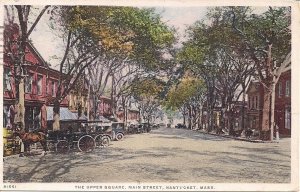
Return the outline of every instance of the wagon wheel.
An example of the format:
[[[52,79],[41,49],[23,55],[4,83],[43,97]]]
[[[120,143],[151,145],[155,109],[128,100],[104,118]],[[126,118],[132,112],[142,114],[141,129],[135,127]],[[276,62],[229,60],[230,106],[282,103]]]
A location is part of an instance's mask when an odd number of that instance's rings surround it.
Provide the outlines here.
[[[108,147],[110,143],[110,139],[111,140],[109,136],[105,135],[103,136],[102,136],[101,140],[102,138],[101,146],[104,147]]]
[[[101,147],[102,139],[102,135],[97,135],[95,138],[95,143],[96,147]]]
[[[95,142],[94,138],[89,135],[85,135],[81,137],[78,141],[78,149],[83,152],[89,152],[94,150],[95,146]]]
[[[115,138],[116,138],[117,141],[119,141],[123,139],[124,138],[124,134],[119,132],[120,133],[117,133]]]
[[[100,135],[102,134],[98,135],[95,137],[96,147],[107,147],[109,145],[110,141],[110,137],[109,137],[106,135]]]
[[[60,140],[56,145],[56,152],[61,153],[65,153],[69,152],[70,149],[69,144],[68,142],[64,140]]]
[[[56,151],[56,147],[54,141],[48,141],[47,144],[47,150],[50,151]]]

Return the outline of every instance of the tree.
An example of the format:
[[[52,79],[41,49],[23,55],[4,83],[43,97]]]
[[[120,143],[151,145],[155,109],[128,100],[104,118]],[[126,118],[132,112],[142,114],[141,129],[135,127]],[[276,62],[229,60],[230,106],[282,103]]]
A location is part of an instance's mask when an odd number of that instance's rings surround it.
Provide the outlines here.
[[[95,75],[91,74],[91,83],[99,88],[95,89],[95,94],[101,95],[103,91],[99,90],[100,86],[102,90],[105,88],[108,78],[111,78],[112,85],[111,96],[113,103],[113,111],[114,113],[116,108],[115,103],[117,103],[123,92],[128,92],[130,85],[129,83],[135,75],[142,75],[142,73],[153,73],[153,71],[161,70],[162,56],[175,40],[174,35],[172,30],[168,28],[165,24],[161,22],[159,15],[155,14],[153,9],[141,9],[129,7],[93,7],[91,10],[90,7],[80,7],[81,13],[82,11],[81,17],[89,21],[85,23],[94,35],[105,34],[109,35],[103,39],[99,38],[100,44],[103,45],[107,45],[103,57],[100,59],[105,63],[110,63],[110,65],[106,65],[106,72],[103,72],[103,64],[99,63],[93,65],[93,69],[101,67],[100,77],[98,72],[98,81]],[[97,20],[95,17],[104,12],[109,13],[109,21],[104,25],[102,21]],[[100,28],[104,26],[107,30],[104,32]]]
[[[245,49],[243,50],[249,54],[255,65],[257,77],[264,87],[264,94],[262,128],[263,133],[266,133],[270,131],[270,140],[273,141],[273,134],[275,123],[274,124],[275,89],[276,84],[285,68],[289,67],[291,62],[291,34],[290,27],[291,23],[290,12],[290,7],[269,7],[268,11],[260,15],[252,14],[249,13],[249,8],[236,8],[230,7],[229,14],[231,14],[232,20],[232,26],[235,31],[242,39]]]
[[[180,81],[178,85],[173,85],[173,86],[168,93],[166,97],[166,100],[164,104],[165,105],[167,109],[178,110],[182,112],[184,119],[184,124],[186,123],[185,121],[186,111],[187,109],[188,121],[188,126],[190,129],[194,127],[198,124],[198,129],[200,126],[201,118],[202,114],[201,113],[204,102],[206,90],[203,80],[193,77],[189,75],[185,75]]]
[[[133,98],[137,101],[138,101],[139,106],[143,120],[149,123],[157,111],[161,103],[160,93],[162,92],[164,84],[163,82],[157,79],[153,78],[145,78],[143,79],[137,79],[136,81],[132,82],[131,91]]]
[[[14,122],[19,124],[22,131],[25,127],[25,98],[24,83],[25,73],[24,75],[25,68],[24,63],[25,65],[25,59],[26,49],[27,43],[32,32],[35,28],[41,18],[49,7],[48,5],[42,8],[37,17],[32,21],[29,20],[29,16],[33,7],[29,5],[16,5],[14,6],[5,6],[6,16],[6,20],[8,27],[13,27],[15,24],[15,12],[17,12],[18,22],[18,30],[19,28],[21,33],[17,32],[17,37],[16,34],[12,34],[12,31],[7,31],[4,35],[5,47],[4,45],[5,52],[10,58],[12,63],[14,64],[14,73],[16,96],[16,105],[18,105],[18,114],[15,118]],[[32,22],[31,27],[29,24]]]

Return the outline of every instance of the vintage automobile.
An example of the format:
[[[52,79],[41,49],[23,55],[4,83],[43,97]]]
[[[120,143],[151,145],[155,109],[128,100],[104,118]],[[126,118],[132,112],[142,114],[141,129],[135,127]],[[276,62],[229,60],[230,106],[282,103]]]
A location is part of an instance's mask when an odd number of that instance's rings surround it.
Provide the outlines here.
[[[142,123],[144,131],[145,132],[150,132],[151,130],[151,126],[152,128],[151,124],[147,123]]]
[[[179,123],[176,125],[175,124],[175,128],[182,129],[186,129],[187,128],[186,125]]]
[[[112,139],[118,141],[123,139],[125,134],[124,125],[124,123],[116,122],[112,122]]]

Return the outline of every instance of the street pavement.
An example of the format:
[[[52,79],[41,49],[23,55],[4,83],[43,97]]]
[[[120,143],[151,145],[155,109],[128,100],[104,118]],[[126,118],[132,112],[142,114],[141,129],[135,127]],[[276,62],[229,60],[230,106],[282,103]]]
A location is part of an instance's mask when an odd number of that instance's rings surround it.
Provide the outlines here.
[[[97,149],[91,153],[71,152],[67,154],[59,154],[49,153],[45,156],[16,157],[4,157],[4,182],[143,182],[196,183],[290,183],[290,173],[291,175],[290,138],[281,139],[279,143],[254,143],[200,133],[200,132],[190,130],[169,128],[161,128],[147,133],[132,135],[128,135],[121,141],[114,141],[108,148]]]

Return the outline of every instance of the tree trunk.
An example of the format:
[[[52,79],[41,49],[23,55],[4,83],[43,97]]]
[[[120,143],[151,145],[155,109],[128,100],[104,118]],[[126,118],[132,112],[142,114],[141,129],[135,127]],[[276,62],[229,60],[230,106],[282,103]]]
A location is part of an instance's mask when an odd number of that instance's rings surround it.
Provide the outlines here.
[[[188,106],[188,129],[192,129],[192,113],[191,106]]]
[[[273,81],[272,86],[271,103],[271,118],[270,133],[270,140],[273,141],[274,130],[275,124],[274,118],[275,114],[275,93],[276,95],[275,90],[276,86],[274,82],[276,81]]]
[[[185,105],[183,108],[183,124],[185,125],[186,124],[185,111]]]
[[[55,100],[53,110],[53,131],[59,131],[60,129],[60,102],[57,100]]]
[[[242,108],[241,112],[242,118],[241,124],[242,130],[245,130],[245,100],[246,96],[245,89],[243,86],[243,95],[242,104]]]
[[[267,134],[270,130],[270,113],[271,101],[271,97],[272,93],[270,87],[271,89],[270,85],[267,89],[267,87],[264,87],[263,105],[262,112],[262,117],[261,134],[261,139],[266,140],[268,140],[269,139],[269,135]]]
[[[200,105],[198,115],[199,115],[198,120],[198,129],[202,129],[202,115],[203,115],[202,111],[202,107]]]
[[[19,107],[19,113],[17,121],[17,122],[21,124],[19,124],[22,131],[26,130],[25,129],[25,92],[24,87],[25,89],[24,84],[24,80],[23,76],[20,80],[18,87],[19,93],[19,99],[18,103]]]

